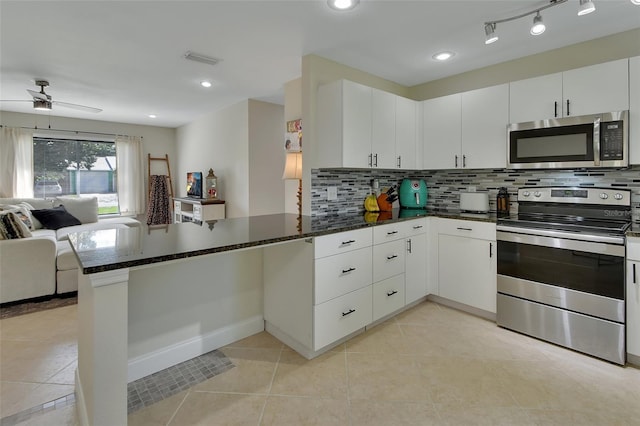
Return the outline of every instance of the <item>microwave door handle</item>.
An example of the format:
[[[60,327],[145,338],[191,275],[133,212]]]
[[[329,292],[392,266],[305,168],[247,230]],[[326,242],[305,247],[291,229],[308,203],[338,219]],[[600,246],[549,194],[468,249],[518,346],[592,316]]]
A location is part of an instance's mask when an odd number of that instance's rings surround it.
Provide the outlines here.
[[[593,148],[594,166],[600,166],[600,118],[596,117],[593,123]]]

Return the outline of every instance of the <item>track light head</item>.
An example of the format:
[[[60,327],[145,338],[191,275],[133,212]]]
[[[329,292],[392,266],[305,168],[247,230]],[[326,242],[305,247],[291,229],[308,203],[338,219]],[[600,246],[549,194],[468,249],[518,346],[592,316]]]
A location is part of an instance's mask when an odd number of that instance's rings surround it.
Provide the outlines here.
[[[496,27],[496,23],[485,23],[485,44],[490,44],[496,42],[499,38],[496,32],[495,33]]]
[[[539,35],[545,32],[546,28],[546,27],[539,12],[539,10],[533,20],[533,24],[529,32],[533,35]]]
[[[580,0],[580,4],[578,14],[578,16],[582,16],[590,13],[595,11],[595,6],[592,0]]]

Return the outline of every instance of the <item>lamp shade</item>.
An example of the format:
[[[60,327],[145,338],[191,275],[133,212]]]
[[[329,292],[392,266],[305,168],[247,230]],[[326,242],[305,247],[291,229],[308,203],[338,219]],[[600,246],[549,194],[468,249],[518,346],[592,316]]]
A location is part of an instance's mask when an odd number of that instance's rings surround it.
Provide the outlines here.
[[[286,161],[283,175],[282,179],[302,179],[302,152],[287,152],[286,155]]]

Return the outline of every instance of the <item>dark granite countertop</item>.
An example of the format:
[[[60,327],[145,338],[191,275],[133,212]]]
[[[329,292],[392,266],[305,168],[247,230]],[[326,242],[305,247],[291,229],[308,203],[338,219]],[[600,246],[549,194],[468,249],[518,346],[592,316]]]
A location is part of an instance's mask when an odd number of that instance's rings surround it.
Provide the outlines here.
[[[198,223],[181,223],[159,226],[149,226],[145,224],[137,227],[87,231],[68,235],[84,273],[88,274],[144,265],[191,257],[254,247],[298,239],[316,237],[328,234],[413,219],[419,217],[439,217],[496,223],[496,214],[472,214],[453,211],[419,210],[400,209],[389,213],[371,214],[349,214],[316,217],[306,216],[299,217],[295,214],[279,214],[227,219],[217,221]]]

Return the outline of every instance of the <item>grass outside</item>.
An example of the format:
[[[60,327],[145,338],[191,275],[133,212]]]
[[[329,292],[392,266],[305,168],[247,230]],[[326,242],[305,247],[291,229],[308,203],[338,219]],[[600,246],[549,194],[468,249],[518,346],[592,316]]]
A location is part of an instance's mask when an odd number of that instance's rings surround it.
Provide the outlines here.
[[[98,210],[98,214],[100,215],[113,214],[117,214],[119,213],[118,206],[106,206],[104,207],[99,207]]]

